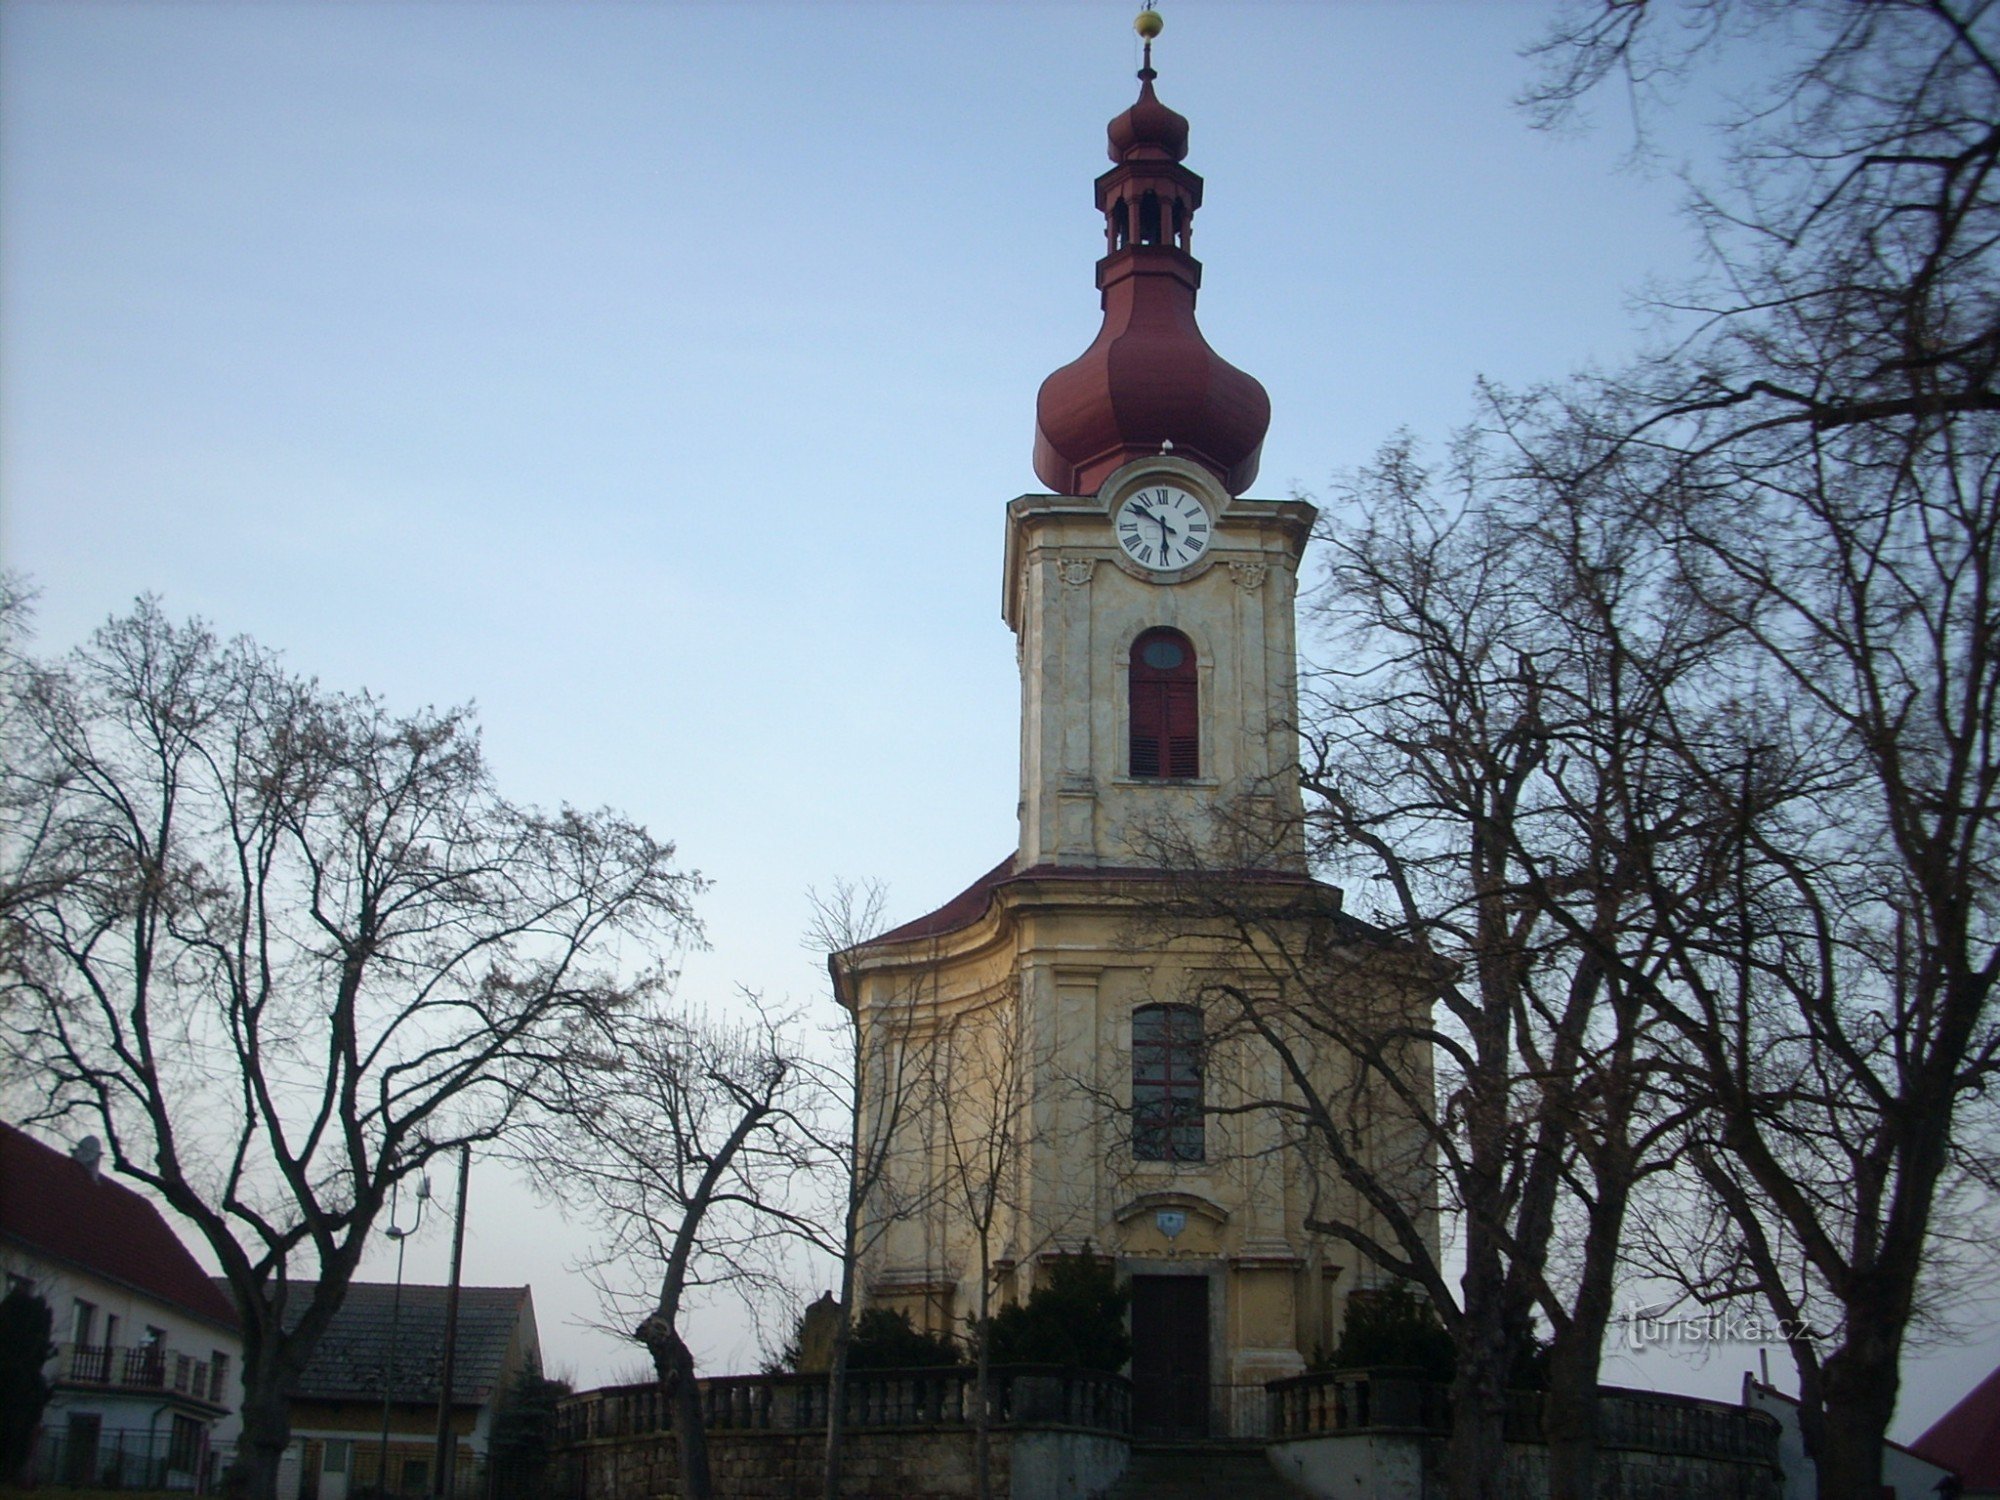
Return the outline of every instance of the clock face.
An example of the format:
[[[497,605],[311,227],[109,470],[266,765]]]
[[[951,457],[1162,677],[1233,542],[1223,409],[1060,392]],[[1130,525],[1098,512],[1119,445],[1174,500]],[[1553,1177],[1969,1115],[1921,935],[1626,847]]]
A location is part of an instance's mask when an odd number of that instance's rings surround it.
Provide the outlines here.
[[[1114,530],[1121,548],[1136,562],[1155,571],[1173,571],[1187,567],[1205,554],[1211,539],[1211,518],[1204,504],[1191,493],[1171,485],[1152,484],[1133,493],[1122,502],[1114,514]]]

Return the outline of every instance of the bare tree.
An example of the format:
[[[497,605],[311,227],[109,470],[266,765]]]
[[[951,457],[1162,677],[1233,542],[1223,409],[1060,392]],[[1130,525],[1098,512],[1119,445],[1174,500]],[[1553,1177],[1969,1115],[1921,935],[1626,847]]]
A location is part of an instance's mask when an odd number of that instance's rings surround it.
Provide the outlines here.
[[[967,1230],[978,1255],[970,1334],[975,1362],[975,1466],[979,1497],[988,1500],[991,1494],[990,1387],[993,1299],[998,1280],[994,1249],[1003,1232],[1012,1235],[1010,1263],[1031,1257],[1061,1226],[1044,1223],[1036,1236],[1021,1222],[1019,1182],[1025,1154],[1034,1137],[1038,1078],[1053,1082],[1053,1069],[1038,1069],[1017,985],[1009,985],[986,1005],[944,1019],[930,1040],[926,1112],[940,1140],[943,1173],[940,1200]]]
[[[243,1322],[244,1428],[231,1488],[269,1500],[289,1431],[289,1392],[342,1301],[388,1193],[437,1154],[498,1137],[585,1025],[645,1001],[660,985],[658,970],[621,968],[617,944],[636,938],[640,954],[693,936],[694,876],[673,869],[671,848],[611,812],[538,814],[497,794],[466,711],[393,716],[373,698],[323,691],[247,640],[221,642],[199,623],[176,625],[148,600],[59,662],[10,679],[4,797],[40,834],[5,844],[9,1084],[41,1120],[83,1116],[105,1135],[116,1170],[151,1189],[193,1227],[218,1259]]]
[[[1662,705],[1651,684],[1697,672],[1714,646],[1624,531],[1552,504],[1542,488],[1499,483],[1470,438],[1454,453],[1452,493],[1442,496],[1406,441],[1397,441],[1338,498],[1322,537],[1328,576],[1316,600],[1330,666],[1308,675],[1303,776],[1316,867],[1350,888],[1381,893],[1358,921],[1328,888],[1240,877],[1245,852],[1175,851],[1164,862],[1187,875],[1171,916],[1187,935],[1230,940],[1238,956],[1202,985],[1217,1042],[1246,1037],[1277,1055],[1288,1083],[1284,1095],[1242,1103],[1289,1120],[1294,1149],[1332,1184],[1311,1226],[1352,1246],[1383,1274],[1419,1285],[1442,1318],[1456,1353],[1447,1471],[1454,1496],[1500,1492],[1507,1387],[1533,1350],[1538,1321],[1552,1332],[1544,1416],[1556,1494],[1594,1494],[1596,1382],[1626,1216],[1637,1184],[1666,1167],[1680,1108],[1662,1089],[1662,1027],[1645,1001],[1670,955],[1633,865],[1637,812],[1648,815],[1658,863],[1693,858],[1713,829],[1684,815],[1685,789],[1646,758]],[[1453,1245],[1440,1245],[1434,1211],[1455,1226]]]
[[[824,1245],[840,1267],[839,1318],[835,1325],[828,1384],[828,1423],[823,1472],[824,1500],[838,1500],[841,1493],[848,1355],[862,1263],[895,1223],[920,1210],[930,1187],[897,1168],[908,1148],[911,1119],[925,1089],[927,1060],[922,1046],[913,1045],[906,1015],[870,1014],[857,998],[852,976],[855,952],[881,933],[887,890],[877,881],[853,882],[841,879],[826,894],[808,890],[813,914],[802,943],[810,951],[824,955],[834,996],[849,1012],[838,1032],[839,1057],[817,1072],[832,1123],[820,1136],[821,1144],[844,1166],[836,1207],[837,1228]]]
[[[1733,148],[1727,177],[1694,197],[1708,273],[1676,301],[1692,329],[1681,345],[1627,373],[1563,392],[1535,417],[1524,451],[1596,443],[1603,467],[1646,468],[1658,477],[1632,521],[1646,526],[1736,651],[1665,741],[1735,835],[1704,883],[1660,873],[1648,899],[1677,908],[1674,980],[1660,1004],[1700,1060],[1709,1113],[1692,1158],[1734,1219],[1745,1264],[1778,1314],[1829,1328],[1825,1345],[1797,1338],[1804,1429],[1825,1496],[1874,1494],[1906,1336],[1940,1246],[1937,1216],[1981,1153],[1964,1134],[1992,1126],[1989,1092],[1999,1052],[2000,911],[1994,898],[2000,810],[2000,608],[1995,549],[2000,530],[2000,11],[1989,0],[1763,1],[1653,4],[1570,8],[1543,50],[1549,69],[1533,100],[1554,119],[1613,77],[1629,80],[1643,106],[1656,82],[1683,83],[1707,56],[1749,37],[1782,67],[1726,125]]]
[[[755,1007],[755,1019],[737,1026],[685,1015],[610,1016],[591,1050],[581,1051],[539,1091],[548,1113],[521,1133],[512,1151],[544,1192],[585,1216],[601,1233],[591,1271],[614,1318],[632,1308],[634,1277],[650,1277],[649,1308],[632,1335],[647,1347],[674,1419],[682,1492],[692,1500],[708,1500],[713,1488],[694,1358],[683,1333],[683,1313],[702,1290],[724,1286],[748,1298],[782,1279],[782,1250],[812,1229],[801,1215],[801,1185],[824,1161],[797,1113],[814,1088],[785,1021]]]

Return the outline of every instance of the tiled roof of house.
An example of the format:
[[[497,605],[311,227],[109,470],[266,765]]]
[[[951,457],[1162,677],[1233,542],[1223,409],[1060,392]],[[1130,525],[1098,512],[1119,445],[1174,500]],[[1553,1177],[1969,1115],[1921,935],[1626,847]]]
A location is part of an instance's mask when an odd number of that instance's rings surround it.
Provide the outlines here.
[[[153,1204],[132,1189],[50,1147],[10,1125],[0,1124],[0,1237],[32,1253],[104,1277],[203,1320],[233,1330],[239,1325],[232,1301],[214,1285]]]
[[[1967,1490],[2000,1489],[2000,1368],[1996,1368],[1910,1446],[1919,1456],[1955,1472]]]
[[[307,1400],[381,1399],[388,1370],[393,1322],[395,1357],[394,1390],[397,1400],[435,1405],[440,1391],[448,1287],[404,1283],[398,1312],[394,1284],[354,1282],[303,1373],[294,1396]],[[518,1323],[524,1321],[532,1336],[535,1316],[529,1287],[461,1287],[453,1384],[455,1402],[477,1404],[487,1400],[504,1377],[506,1357]],[[288,1306],[302,1312],[314,1290],[309,1282],[292,1286]]]

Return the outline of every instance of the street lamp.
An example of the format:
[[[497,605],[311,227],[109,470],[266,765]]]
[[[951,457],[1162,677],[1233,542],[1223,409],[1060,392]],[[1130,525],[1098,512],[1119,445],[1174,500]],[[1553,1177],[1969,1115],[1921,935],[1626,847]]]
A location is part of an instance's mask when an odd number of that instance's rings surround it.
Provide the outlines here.
[[[431,1196],[430,1178],[426,1175],[420,1177],[417,1189],[417,1216],[407,1230],[394,1223],[399,1207],[400,1179],[392,1190],[391,1223],[384,1232],[397,1246],[397,1267],[384,1384],[383,1414],[378,1459],[378,1492],[386,1496],[389,1490],[387,1468],[392,1404],[395,1386],[401,1299],[406,1241],[421,1225],[424,1209]]]

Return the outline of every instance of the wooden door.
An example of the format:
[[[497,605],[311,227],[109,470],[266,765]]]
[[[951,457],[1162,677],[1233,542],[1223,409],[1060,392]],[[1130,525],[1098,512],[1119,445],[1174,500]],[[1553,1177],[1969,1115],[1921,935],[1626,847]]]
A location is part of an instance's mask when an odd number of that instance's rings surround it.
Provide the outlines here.
[[[1135,1437],[1158,1439],[1203,1437],[1209,1434],[1209,1281],[1203,1276],[1133,1276],[1131,1280],[1133,1416]]]

